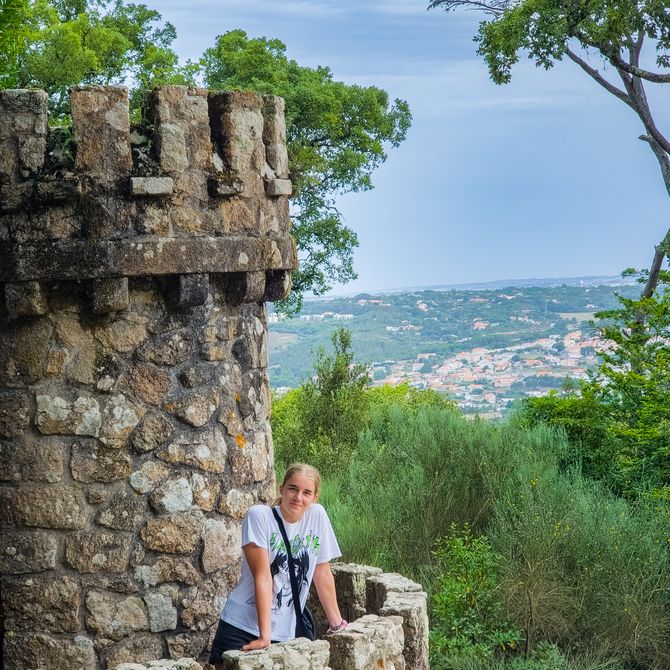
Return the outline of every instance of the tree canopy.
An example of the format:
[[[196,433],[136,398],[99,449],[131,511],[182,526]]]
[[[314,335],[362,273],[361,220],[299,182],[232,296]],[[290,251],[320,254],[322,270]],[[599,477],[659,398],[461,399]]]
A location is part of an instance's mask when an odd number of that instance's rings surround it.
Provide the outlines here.
[[[629,107],[640,119],[644,132],[640,139],[648,143],[659,164],[666,189],[670,196],[670,141],[657,126],[645,86],[670,82],[670,14],[665,0],[513,0],[431,0],[429,8],[441,7],[447,10],[462,8],[478,10],[490,17],[481,22],[475,40],[479,44],[478,52],[485,60],[493,81],[498,84],[510,82],[513,67],[524,52],[538,65],[547,69],[567,56],[599,85]],[[641,297],[650,297],[656,288],[664,259],[670,252],[670,230],[655,247],[652,262],[645,272],[646,280]],[[591,55],[600,59],[600,66],[592,64]],[[647,62],[655,62],[655,68],[646,67]]]
[[[236,88],[280,95],[286,100],[287,137],[291,177],[294,185],[293,208],[293,232],[298,246],[300,267],[293,277],[293,294],[285,308],[299,307],[304,292],[324,293],[335,281],[344,283],[356,277],[353,265],[353,250],[358,244],[355,232],[345,224],[336,206],[335,198],[339,194],[372,189],[371,173],[387,159],[386,146],[397,147],[405,138],[411,119],[408,103],[397,99],[391,103],[388,94],[380,88],[349,85],[335,80],[328,67],[305,68],[287,57],[285,45],[277,39],[251,38],[242,30],[234,30],[217,37],[215,46],[206,50],[202,60],[205,84],[211,88]]]

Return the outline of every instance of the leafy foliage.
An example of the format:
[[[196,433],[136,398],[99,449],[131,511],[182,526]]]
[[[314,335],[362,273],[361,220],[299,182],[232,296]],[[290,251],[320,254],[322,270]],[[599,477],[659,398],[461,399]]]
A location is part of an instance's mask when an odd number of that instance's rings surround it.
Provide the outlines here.
[[[356,233],[345,225],[335,205],[336,194],[369,190],[372,186],[371,175],[387,158],[385,146],[397,147],[405,138],[411,118],[407,103],[397,99],[391,104],[386,92],[376,87],[363,87],[335,81],[328,67],[309,68],[287,58],[285,45],[277,39],[249,38],[243,30],[233,30],[218,37],[215,46],[206,50],[202,60],[206,84],[212,88],[237,88],[282,96],[286,102],[287,137],[291,175],[294,187],[293,233],[300,253],[300,267],[293,277],[293,292],[283,309],[300,309],[303,292],[311,291],[319,295],[329,289],[335,281],[344,283],[354,278],[353,249],[358,245]]]

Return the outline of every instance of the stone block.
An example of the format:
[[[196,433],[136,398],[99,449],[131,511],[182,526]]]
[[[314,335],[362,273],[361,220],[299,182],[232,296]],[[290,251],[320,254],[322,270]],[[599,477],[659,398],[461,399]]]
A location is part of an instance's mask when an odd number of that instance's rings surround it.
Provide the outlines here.
[[[21,90],[0,90],[0,182],[16,180],[38,171],[44,163],[46,148],[48,112],[48,95],[43,91],[19,89]]]
[[[185,554],[193,552],[198,545],[204,521],[202,512],[194,510],[187,512],[180,512],[166,515],[149,520],[140,533],[141,539],[148,548],[156,551],[177,554]]]
[[[138,349],[137,353],[138,359],[150,362],[163,366],[174,366],[187,360],[192,356],[194,343],[191,331],[186,329],[176,331],[166,333],[155,337],[150,340],[143,343]]]
[[[28,282],[10,283],[5,284],[5,301],[7,310],[10,315],[18,317],[23,316],[38,316],[45,315],[48,311],[48,304],[45,295],[39,282],[35,281],[26,281]]]
[[[404,637],[401,617],[381,617],[374,615],[367,615],[352,623],[343,631],[329,638],[330,650],[330,663],[333,670],[368,670],[374,668],[383,668],[387,670],[405,670],[405,660],[403,656]]]
[[[207,647],[208,641],[208,635],[204,633],[181,633],[176,635],[166,636],[166,640],[169,654],[172,659],[193,658],[197,659]]]
[[[194,504],[204,511],[209,512],[213,510],[221,487],[221,479],[217,476],[212,476],[204,475],[198,472],[193,472],[190,476],[190,483],[193,494],[193,500]]]
[[[85,435],[98,437],[102,423],[102,417],[99,404],[95,398],[80,396],[73,402],[68,399],[58,395],[37,394],[36,398],[37,410],[35,422],[38,430],[43,434]]]
[[[284,99],[278,96],[267,95],[263,97],[263,115],[264,119],[263,140],[265,146],[267,162],[278,178],[288,178],[289,172],[289,167],[286,143],[285,108]]]
[[[210,177],[208,181],[208,191],[210,196],[226,198],[242,195],[244,192],[244,183],[239,179],[233,179],[218,177]]]
[[[167,586],[144,593],[144,600],[147,608],[149,619],[149,629],[154,633],[176,629],[178,624],[178,617],[177,610],[174,604],[178,595],[178,588]]]
[[[272,466],[271,459],[271,449],[268,444],[268,437],[271,441],[271,434],[259,430],[253,435],[253,439],[248,441],[242,435],[240,439],[236,438],[235,443],[229,450],[229,456],[236,485],[249,485],[266,480]]]
[[[240,519],[244,517],[250,508],[255,502],[254,497],[250,492],[237,489],[231,489],[221,499],[218,510],[222,514],[235,518]]]
[[[227,596],[237,583],[239,576],[239,565],[235,566],[213,573],[200,580],[196,586],[186,590],[182,598],[183,610],[181,616],[182,624],[191,631],[207,631],[217,624]]]
[[[171,195],[173,191],[174,185],[173,179],[169,177],[132,177],[130,181],[131,191],[132,195],[139,196],[145,196],[154,197]]]
[[[113,670],[123,663],[132,663],[132,665],[140,664],[161,659],[163,655],[163,646],[161,640],[157,636],[146,633],[141,633],[126,638],[117,644],[106,649],[103,655],[104,661],[104,667]]]
[[[127,478],[130,474],[132,469],[132,462],[130,457],[116,449],[108,448],[98,444],[94,440],[84,442],[77,442],[72,445],[72,452],[70,466],[72,477],[77,481],[85,483],[109,483]]]
[[[132,445],[137,452],[149,452],[165,444],[175,430],[175,426],[169,418],[161,413],[152,413],[145,416],[134,432],[131,439]]]
[[[429,670],[429,623],[427,609],[427,594],[423,592],[390,592],[383,607],[380,611],[380,616],[401,616],[403,620],[403,627],[405,643],[403,653],[408,668],[415,670]]]
[[[135,317],[131,319],[129,314],[126,318],[117,318],[111,323],[96,329],[95,334],[96,338],[106,347],[120,353],[128,353],[132,351],[143,342],[147,335],[147,325],[145,319]]]
[[[180,382],[185,388],[192,389],[212,382],[214,378],[216,370],[214,366],[205,363],[197,365],[192,365],[181,372],[178,376]]]
[[[158,514],[162,514],[188,511],[191,507],[193,503],[193,492],[190,483],[187,478],[182,476],[170,478],[159,485],[151,494],[150,499],[152,507]]]
[[[272,302],[284,299],[290,294],[291,288],[291,271],[280,270],[278,271],[268,271],[266,274],[266,284],[264,300]]]
[[[25,670],[32,668],[43,670],[96,670],[97,666],[96,657],[92,641],[85,636],[76,636],[71,639],[59,639],[43,634],[19,634],[5,637],[3,654],[4,662],[4,670]]]
[[[168,477],[171,471],[169,467],[162,463],[150,460],[144,462],[139,469],[132,473],[129,479],[130,485],[139,493],[143,494],[152,491],[162,481]]]
[[[128,92],[125,87],[109,86],[92,86],[72,89],[70,93],[71,110],[77,147],[75,166],[78,171],[86,171],[101,178],[111,179],[130,172],[132,168],[132,158],[130,142],[130,127],[128,105]]]
[[[192,586],[196,584],[200,581],[200,576],[189,560],[183,557],[174,557],[160,556],[152,566],[144,565],[137,567],[135,573],[135,579],[139,581],[147,588],[168,582],[174,582]]]
[[[227,447],[222,434],[217,428],[210,428],[195,432],[191,432],[176,436],[164,447],[158,449],[155,453],[158,458],[169,463],[177,463],[198,468],[207,472],[222,474],[226,468]]]
[[[58,485],[56,486],[24,486],[20,488],[0,488],[0,523],[52,529],[79,529],[86,526],[90,517],[90,509],[85,499],[84,493],[79,487]]]
[[[94,280],[93,285],[92,306],[94,314],[102,314],[127,310],[129,305],[128,280],[125,276],[118,278],[109,278]]]
[[[179,397],[166,401],[163,406],[165,410],[185,423],[194,427],[201,427],[208,423],[211,418],[218,407],[219,397],[219,391],[216,389],[204,389],[184,394]]]
[[[367,611],[367,592],[366,582],[369,577],[382,574],[381,570],[375,567],[352,564],[336,564],[332,564],[332,570],[334,575],[338,600],[343,617],[349,621],[353,621],[365,615]]]
[[[241,525],[239,521],[213,518],[207,518],[204,524],[202,534],[203,544],[201,560],[202,568],[205,573],[214,572],[235,562],[241,557]]]
[[[132,541],[132,537],[127,534],[104,532],[81,532],[70,535],[66,538],[65,558],[68,565],[81,573],[91,573],[104,572],[121,573],[127,569]]]
[[[122,490],[114,494],[109,501],[98,513],[96,517],[96,522],[103,526],[117,530],[132,531],[140,524],[146,510],[147,504],[146,498],[131,491]]]
[[[380,575],[374,575],[367,579],[366,584],[366,589],[367,611],[371,614],[379,614],[380,610],[384,607],[387,599],[390,593],[414,593],[422,591],[422,586],[397,573],[384,573]]]
[[[330,661],[330,655],[329,643],[324,640],[309,641],[303,637],[290,641],[272,645],[266,649],[248,652],[234,651],[226,652],[223,656],[223,670],[335,670]],[[372,665],[365,668],[375,668]]]
[[[172,299],[178,309],[183,309],[200,306],[205,304],[209,297],[209,274],[187,274],[177,276],[174,286]]]
[[[98,591],[89,591],[86,596],[86,625],[97,634],[96,635],[108,640],[118,641],[137,632],[149,630],[149,619],[147,609],[142,599],[136,596],[120,597],[116,594]]]
[[[0,442],[0,481],[48,482],[52,483],[59,482],[63,476],[63,458],[64,446],[56,440],[45,438],[36,440],[33,436],[27,436],[20,440],[15,440],[11,442]]]
[[[3,583],[3,604],[5,629],[15,631],[31,631],[55,633],[72,633],[80,631],[79,612],[79,588],[75,580],[67,576],[57,576],[55,577],[28,577],[7,579]]]
[[[37,531],[9,531],[5,529],[0,535],[0,574],[22,574],[55,569],[58,548],[58,539],[51,534]]]
[[[161,369],[148,363],[138,362],[127,370],[118,381],[117,389],[128,395],[133,396],[147,403],[154,405],[159,404],[171,388],[171,379],[168,373]]]
[[[29,419],[29,409],[28,396],[24,393],[16,391],[10,391],[6,392],[0,392],[0,437],[11,438],[17,437],[22,435],[28,425]]]
[[[292,182],[288,179],[269,179],[265,181],[265,194],[269,197],[273,197],[288,196],[292,195]]]

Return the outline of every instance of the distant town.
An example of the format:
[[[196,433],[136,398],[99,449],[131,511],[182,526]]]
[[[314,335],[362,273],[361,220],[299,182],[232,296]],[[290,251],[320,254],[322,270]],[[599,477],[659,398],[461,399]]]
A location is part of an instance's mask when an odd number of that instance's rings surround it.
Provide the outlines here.
[[[330,333],[337,327],[347,327],[352,333],[352,345],[358,361],[369,363],[373,385],[406,383],[419,388],[431,388],[456,401],[465,413],[492,419],[504,417],[517,398],[543,394],[562,387],[567,379],[576,380],[585,378],[598,361],[598,353],[608,345],[599,339],[595,314],[617,306],[616,292],[631,297],[638,288],[627,283],[614,286],[610,283],[591,286],[585,284],[474,289],[416,290],[373,296],[368,294],[320,301],[309,301],[298,318],[284,319],[275,314],[270,314],[270,381],[276,392],[282,393],[309,378],[315,354],[320,346],[328,354]]]

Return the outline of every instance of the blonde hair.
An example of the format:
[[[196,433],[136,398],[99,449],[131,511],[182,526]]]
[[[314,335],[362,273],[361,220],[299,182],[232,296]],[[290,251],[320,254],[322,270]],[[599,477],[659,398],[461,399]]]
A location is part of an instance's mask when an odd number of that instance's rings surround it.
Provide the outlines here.
[[[282,480],[280,487],[283,487],[294,475],[299,474],[313,480],[314,484],[314,492],[315,500],[318,496],[321,482],[321,476],[318,470],[314,467],[305,463],[292,463],[287,469]],[[281,495],[274,501],[273,506],[278,506],[281,502]]]

